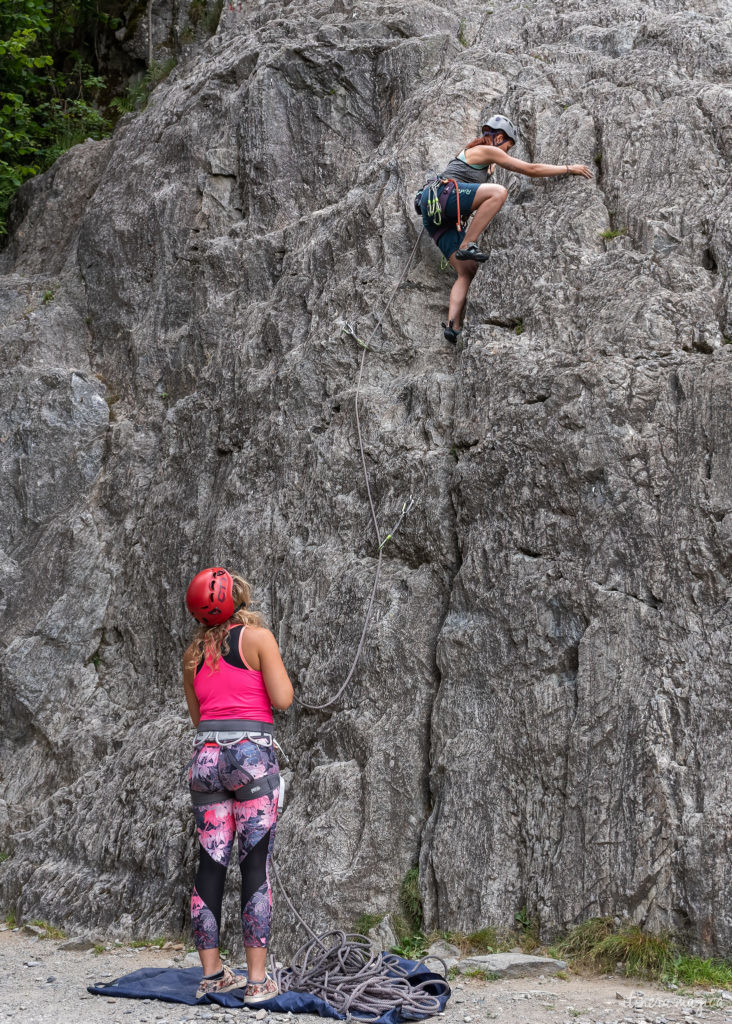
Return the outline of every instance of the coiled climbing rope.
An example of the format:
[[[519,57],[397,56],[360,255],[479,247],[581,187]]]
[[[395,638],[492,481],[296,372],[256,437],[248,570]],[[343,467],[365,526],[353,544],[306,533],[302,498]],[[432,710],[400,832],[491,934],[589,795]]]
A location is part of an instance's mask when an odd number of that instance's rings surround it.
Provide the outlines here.
[[[360,395],[366,355],[397,292],[405,279],[424,232],[422,227],[405,266],[366,342],[358,338],[351,327],[345,332],[354,337],[362,349],[355,396],[355,418],[362,469],[373,527],[378,547],[378,555],[375,576],[367,607],[360,639],[353,659],[345,679],[336,693],[324,703],[314,704],[304,701],[295,694],[294,701],[308,710],[321,710],[328,707],[340,698],[351,680],[360,659],[371,618],[382,567],[384,545],[392,538],[404,517],[415,504],[411,498],[403,504],[401,514],[389,533],[382,539],[371,490],[360,420]]]
[[[313,937],[295,953],[290,969],[276,969],[276,979],[281,991],[302,991],[318,996],[348,1018],[356,1014],[362,1019],[375,1020],[391,1010],[397,1010],[402,1018],[416,1020],[439,1013],[442,1007],[435,989],[443,986],[448,993],[450,988],[445,980],[431,979],[413,984],[407,980],[407,971],[401,966],[397,957],[391,954],[372,954],[368,938],[361,935],[335,930]]]
[[[440,987],[448,994],[450,990],[446,980],[434,978],[412,984],[407,980],[408,973],[392,953],[372,953],[368,938],[359,934],[335,930],[313,936],[297,950],[289,968],[274,968],[273,974],[281,992],[296,991],[316,995],[349,1019],[355,1014],[361,1019],[375,1020],[391,1010],[397,1010],[402,1018],[416,1021],[441,1012]]]

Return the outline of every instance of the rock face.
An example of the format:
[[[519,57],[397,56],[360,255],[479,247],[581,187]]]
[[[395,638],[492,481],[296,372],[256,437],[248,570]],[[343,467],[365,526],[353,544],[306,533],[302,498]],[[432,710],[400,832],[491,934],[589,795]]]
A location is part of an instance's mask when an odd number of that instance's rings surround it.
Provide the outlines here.
[[[277,724],[295,771],[279,829],[279,873],[294,903],[314,927],[352,924],[361,912],[394,909],[403,874],[418,861],[427,928],[462,929],[511,924],[519,908],[540,919],[543,937],[592,915],[611,914],[676,933],[701,952],[722,952],[732,946],[729,604],[725,578],[732,548],[730,227],[729,184],[732,51],[723,7],[712,2],[596,5],[572,2],[434,4],[271,0],[225,11],[215,37],[157,88],[146,111],[121,121],[111,141],[79,145],[21,191],[1,267],[2,341],[2,767],[0,898],[20,915],[138,937],[184,930],[195,852],[184,778],[190,734],[180,686],[180,654],[191,631],[182,600],[186,582],[202,565],[223,563],[245,571],[278,638],[298,693],[317,703],[339,688],[359,638],[377,559],[355,431],[354,398],[361,349],[340,328],[348,320],[362,339],[371,329],[419,236],[410,198],[428,168],[438,168],[471,137],[484,110],[503,110],[521,126],[523,159],[594,166],[594,181],[498,175],[510,198],[483,240],[492,258],[473,283],[465,342],[458,351],[440,333],[453,272],[440,274],[438,252],[426,235],[366,360],[361,396],[366,462],[383,533],[411,493],[417,504],[384,550],[384,567],[367,644],[350,688],[327,712],[292,709]],[[281,956],[300,942],[293,911],[278,898],[275,941]],[[236,894],[231,886],[226,943],[236,943]]]

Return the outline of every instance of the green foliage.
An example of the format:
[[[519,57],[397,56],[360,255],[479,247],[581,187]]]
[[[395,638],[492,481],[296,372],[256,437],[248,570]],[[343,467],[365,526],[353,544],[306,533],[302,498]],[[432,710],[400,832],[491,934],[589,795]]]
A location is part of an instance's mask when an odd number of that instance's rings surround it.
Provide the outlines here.
[[[207,0],[192,0],[188,9],[188,16],[192,24],[196,26],[198,25],[205,15],[207,11]]]
[[[17,918],[14,910],[10,910],[6,915],[5,920],[6,924],[11,928],[17,927]]]
[[[465,19],[462,19],[460,25],[458,33],[458,39],[461,44],[464,48],[468,48],[470,44],[469,43],[465,34],[466,28],[466,23]]]
[[[579,925],[550,949],[550,955],[563,959],[570,960],[578,966],[590,966],[592,952],[605,938],[613,933],[614,929],[612,918],[604,918],[591,918]]]
[[[176,58],[169,58],[168,60],[159,62],[154,61],[140,80],[129,87],[124,95],[114,98],[110,103],[110,109],[119,114],[124,114],[143,110],[146,106],[150,95],[154,88],[168,76],[177,63]]]
[[[101,138],[111,127],[96,103],[96,95],[104,84],[77,45],[78,35],[90,19],[98,18],[96,0],[16,0],[11,4],[0,5],[0,234],[6,233],[4,223],[9,204],[18,187],[27,179],[48,168],[62,152],[88,137]]]
[[[516,335],[520,335],[524,333],[524,327],[522,319],[519,318],[515,325],[514,332]]]
[[[530,924],[530,919],[526,908],[524,907],[514,914],[514,918],[518,927],[522,929],[527,929]]]
[[[495,928],[487,927],[468,934],[464,938],[467,952],[475,954],[488,954],[498,951],[499,941]]]
[[[43,929],[45,934],[38,937],[43,940],[50,939],[60,940],[66,938],[66,935],[64,931],[40,919],[37,919],[30,922],[33,926]]]
[[[353,931],[358,934],[366,936],[369,930],[376,927],[381,921],[384,915],[368,913],[364,912],[359,916],[354,925]]]
[[[539,933],[540,929],[538,919],[530,915],[526,907],[522,907],[514,916],[518,931],[518,938],[519,944],[523,952],[529,953],[539,945]]]
[[[600,233],[600,237],[605,240],[609,240],[626,235],[628,229],[624,228],[618,229],[608,229]]]
[[[192,0],[188,10],[188,15],[190,27],[181,34],[181,42],[187,42],[192,41],[196,34],[196,29],[203,27],[207,35],[211,36],[216,32],[220,19],[224,0],[216,0],[212,3],[208,0]]]
[[[402,882],[400,890],[400,902],[402,911],[412,932],[421,932],[423,924],[423,911],[421,897],[419,891],[419,868],[415,865],[406,874]]]
[[[400,936],[398,945],[392,947],[392,952],[407,959],[419,959],[426,955],[429,944],[427,937],[420,931]]]
[[[583,923],[552,947],[549,954],[570,960],[574,967],[591,969],[609,973],[614,972],[618,963],[623,963],[626,976],[659,981],[669,984],[690,986],[701,985],[732,989],[732,961],[712,958],[706,959],[684,953],[670,935],[647,933],[637,926],[627,925],[617,930],[611,918],[595,918]]]
[[[204,20],[206,31],[212,36],[217,30],[223,8],[224,0],[215,0],[214,4],[208,10]]]
[[[5,861],[9,859],[11,855],[10,854],[10,853],[6,851],[2,851],[1,853],[0,851],[0,863]]]
[[[430,942],[423,932],[423,911],[421,897],[419,891],[419,868],[415,866],[407,871],[400,888],[400,913],[392,914],[392,922],[399,942],[391,950],[408,959],[418,959],[425,955]]]

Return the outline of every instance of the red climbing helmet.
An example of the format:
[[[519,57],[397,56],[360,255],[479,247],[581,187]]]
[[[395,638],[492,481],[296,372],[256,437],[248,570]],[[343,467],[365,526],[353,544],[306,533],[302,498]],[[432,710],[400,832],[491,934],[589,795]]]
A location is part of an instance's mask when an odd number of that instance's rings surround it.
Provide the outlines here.
[[[196,575],[189,585],[186,594],[186,604],[189,611],[198,621],[210,627],[227,621],[234,613],[235,609],[233,597],[233,580],[228,571],[221,567],[211,567],[203,570]]]

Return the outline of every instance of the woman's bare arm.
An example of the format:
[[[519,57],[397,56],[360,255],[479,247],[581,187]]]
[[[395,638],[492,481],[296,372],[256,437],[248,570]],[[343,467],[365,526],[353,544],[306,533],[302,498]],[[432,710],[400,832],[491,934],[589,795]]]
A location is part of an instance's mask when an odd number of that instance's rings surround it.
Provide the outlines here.
[[[277,642],[273,634],[267,629],[261,628],[256,630],[256,641],[259,658],[260,666],[268,696],[273,707],[280,710],[288,708],[293,701],[294,691],[281,657]]]
[[[531,177],[543,177],[560,176],[568,174],[579,175],[589,179],[593,177],[592,173],[586,165],[558,165],[538,163],[529,163],[510,156],[498,147],[486,145],[476,146],[468,150],[465,155],[469,164],[496,164],[508,170]]]
[[[183,683],[186,700],[189,712],[193,725],[197,727],[200,721],[200,708],[198,700],[196,696],[194,687],[195,665],[190,662],[190,657],[188,649],[183,656]]]

